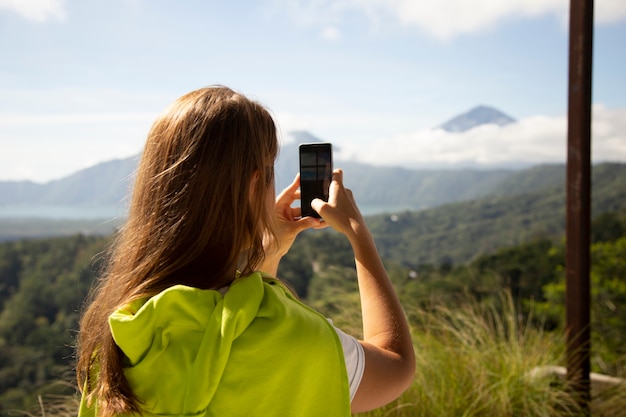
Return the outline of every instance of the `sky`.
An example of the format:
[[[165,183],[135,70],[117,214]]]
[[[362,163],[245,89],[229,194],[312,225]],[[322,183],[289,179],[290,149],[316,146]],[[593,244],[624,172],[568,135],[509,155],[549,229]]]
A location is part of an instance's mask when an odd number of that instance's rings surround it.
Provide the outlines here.
[[[226,85],[265,105],[273,114],[285,143],[291,140],[291,131],[304,130],[335,145],[337,161],[355,159],[369,163],[412,167],[477,165],[486,167],[521,162],[539,163],[566,162],[569,0],[295,0],[220,1],[209,0],[0,0],[0,180],[52,181],[103,161],[140,154],[148,131],[156,116],[175,99],[193,89],[216,84]],[[626,162],[626,0],[595,0],[592,160]],[[482,126],[465,133],[447,133],[436,127],[480,104],[495,107],[518,121],[505,127]]]

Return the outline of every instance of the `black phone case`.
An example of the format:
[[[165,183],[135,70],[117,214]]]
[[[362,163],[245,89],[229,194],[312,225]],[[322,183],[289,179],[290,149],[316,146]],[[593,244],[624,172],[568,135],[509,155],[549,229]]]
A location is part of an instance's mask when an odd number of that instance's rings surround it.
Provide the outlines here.
[[[332,151],[332,145],[329,143],[314,143],[310,144],[300,144],[299,149],[300,177],[301,203],[302,216],[321,217],[318,213],[310,207],[310,203],[313,199],[318,198],[328,202],[328,194],[330,183],[332,179],[333,164]]]

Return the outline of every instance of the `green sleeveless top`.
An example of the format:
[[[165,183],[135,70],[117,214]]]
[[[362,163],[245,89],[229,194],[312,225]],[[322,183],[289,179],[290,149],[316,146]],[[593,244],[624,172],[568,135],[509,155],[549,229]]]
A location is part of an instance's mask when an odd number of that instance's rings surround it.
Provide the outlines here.
[[[277,280],[255,273],[236,280],[225,294],[212,290],[202,290],[180,285],[172,287],[149,299],[134,302],[112,314],[108,321],[115,341],[129,360],[124,373],[134,392],[143,404],[143,415],[196,416],[350,416],[349,386],[342,348],[335,330],[323,316],[301,303]],[[83,398],[79,416],[97,415],[96,409],[88,408]]]

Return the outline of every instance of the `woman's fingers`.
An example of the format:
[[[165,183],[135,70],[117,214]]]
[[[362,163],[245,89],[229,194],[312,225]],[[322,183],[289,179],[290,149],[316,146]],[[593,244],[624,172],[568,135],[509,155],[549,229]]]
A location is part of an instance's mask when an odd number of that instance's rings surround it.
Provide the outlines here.
[[[300,183],[300,176],[301,175],[297,174],[292,183],[285,188],[281,192],[276,198],[277,203],[290,203],[296,199],[300,198],[300,193],[299,189]]]

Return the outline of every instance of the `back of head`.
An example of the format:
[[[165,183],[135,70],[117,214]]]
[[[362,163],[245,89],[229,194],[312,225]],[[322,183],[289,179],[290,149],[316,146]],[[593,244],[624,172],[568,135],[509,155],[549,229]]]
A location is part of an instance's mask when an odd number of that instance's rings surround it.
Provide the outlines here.
[[[258,250],[263,227],[269,227],[265,204],[266,194],[273,191],[273,165],[278,149],[275,125],[269,113],[260,105],[225,87],[213,87],[194,91],[180,98],[158,118],[150,131],[138,172],[126,231],[132,235],[125,237],[132,246],[125,249],[125,253],[136,253],[127,259],[133,267],[158,258],[160,262],[144,272],[171,277],[175,283],[185,283],[199,287],[214,287],[232,279],[239,255],[249,245],[252,258],[242,267],[252,268],[262,253],[254,254]],[[256,197],[250,202],[250,182],[255,171],[262,173],[262,187],[255,187]]]
[[[113,244],[107,268],[81,321],[77,371],[80,384],[88,379],[92,366],[99,367],[99,377],[94,386],[88,382],[87,390],[96,395],[104,412],[118,413],[136,410],[137,404],[123,376],[122,359],[108,328],[108,317],[113,311],[132,300],[151,296],[173,285],[181,284],[202,288],[218,288],[234,280],[237,268],[248,274],[262,261],[264,255],[262,241],[264,232],[273,231],[272,213],[267,203],[274,195],[273,166],[278,150],[275,125],[269,113],[260,105],[225,87],[216,86],[197,90],[182,96],[160,115],[150,130],[137,173],[128,219]],[[97,364],[92,363],[97,351]],[[253,177],[258,178],[251,187]]]

